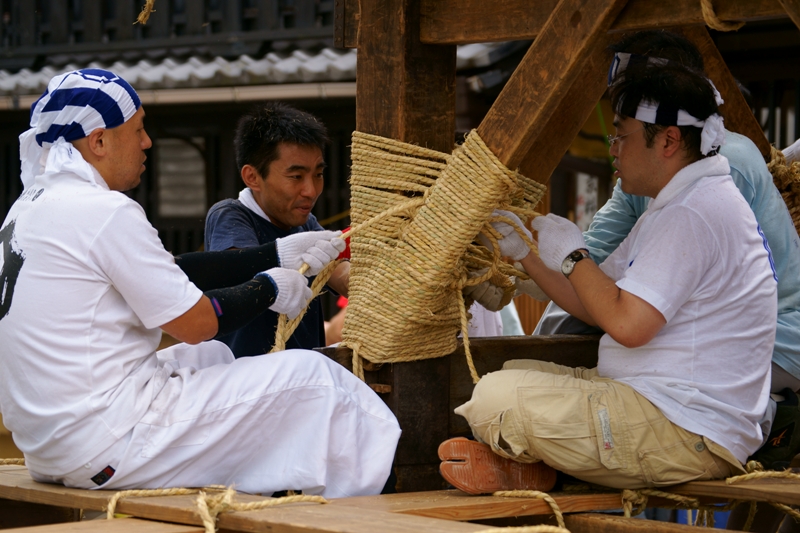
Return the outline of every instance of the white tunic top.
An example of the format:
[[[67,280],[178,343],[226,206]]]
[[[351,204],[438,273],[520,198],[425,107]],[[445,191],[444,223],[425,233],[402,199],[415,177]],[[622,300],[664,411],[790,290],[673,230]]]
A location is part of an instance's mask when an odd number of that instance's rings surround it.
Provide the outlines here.
[[[727,159],[716,155],[683,168],[652,201],[629,235],[600,267],[615,281],[618,287],[647,301],[665,317],[667,323],[651,342],[639,348],[627,349],[605,334],[600,342],[599,374],[628,384],[658,407],[669,420],[689,431],[702,435],[727,448],[742,462],[760,446],[763,437],[758,423],[764,414],[769,396],[771,356],[775,337],[777,306],[777,284],[768,247],[752,212],[729,176]]]
[[[70,473],[127,433],[140,418],[168,377],[171,367],[159,367],[155,353],[162,332],[157,328],[189,310],[202,296],[165,250],[141,207],[122,193],[110,191],[97,172],[66,142],[52,148],[46,171],[14,203],[3,225],[2,307],[0,324],[0,405],[4,421],[32,468],[53,475]]]

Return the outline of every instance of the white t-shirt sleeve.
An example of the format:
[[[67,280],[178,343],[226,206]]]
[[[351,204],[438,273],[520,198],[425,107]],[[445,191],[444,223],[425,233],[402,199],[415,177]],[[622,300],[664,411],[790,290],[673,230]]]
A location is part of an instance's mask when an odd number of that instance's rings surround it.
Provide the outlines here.
[[[142,208],[131,200],[117,208],[98,232],[90,248],[90,259],[121,295],[146,327],[151,329],[158,327],[180,316],[190,309],[199,301],[203,294],[175,263],[172,255],[164,249],[156,230],[148,221]]]
[[[653,306],[669,321],[686,301],[696,294],[705,274],[709,271],[718,255],[718,246],[712,232],[704,220],[692,209],[681,206],[675,206],[669,219],[670,224],[660,226],[648,235],[647,241],[631,247],[637,251],[628,255],[626,268],[623,275],[616,283],[619,288],[644,300]]]

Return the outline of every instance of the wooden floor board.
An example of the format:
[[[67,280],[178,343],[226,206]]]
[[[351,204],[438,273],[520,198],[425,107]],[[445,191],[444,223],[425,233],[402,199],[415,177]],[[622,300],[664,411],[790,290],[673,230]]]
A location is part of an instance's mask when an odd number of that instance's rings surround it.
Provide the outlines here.
[[[377,530],[400,533],[424,531],[432,533],[469,533],[486,529],[486,526],[389,512],[382,510],[349,507],[336,504],[296,503],[257,511],[223,513],[218,518],[218,528],[222,530],[247,532],[269,530],[275,533],[309,533],[313,532],[360,533],[371,533]],[[24,467],[10,466],[0,466],[0,499],[4,499],[89,510],[103,510],[115,491],[69,489],[63,486],[38,483],[32,480]],[[201,525],[195,502],[197,495],[179,496],[133,497],[120,500],[116,508],[119,513],[132,515],[138,518],[191,525]],[[263,497],[237,493],[236,502],[261,501]]]
[[[95,520],[21,528],[7,529],[3,533],[134,533],[204,533],[205,529],[201,527],[173,524],[128,518],[110,521],[104,520]]]
[[[546,514],[553,514],[550,507],[544,500],[533,498],[514,498],[487,496],[472,496],[457,490],[447,490],[349,498],[332,501],[333,505],[353,507],[450,520],[465,521]],[[621,507],[620,493],[582,494],[550,493],[564,513],[617,509]]]
[[[768,479],[753,480],[727,485],[724,480],[691,482],[662,490],[687,496],[718,498],[729,500],[734,499],[752,501],[773,501],[792,506],[800,505],[800,481],[787,479]]]

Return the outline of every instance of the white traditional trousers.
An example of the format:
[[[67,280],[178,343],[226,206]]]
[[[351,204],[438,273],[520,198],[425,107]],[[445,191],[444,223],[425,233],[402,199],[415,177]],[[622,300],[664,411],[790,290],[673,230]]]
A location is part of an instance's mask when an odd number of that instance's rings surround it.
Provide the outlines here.
[[[32,472],[33,479],[62,483],[69,487],[115,489],[178,487],[200,487],[213,484],[230,485],[243,492],[267,494],[287,489],[333,497],[379,494],[389,475],[400,431],[396,418],[378,396],[365,384],[341,366],[318,353],[306,350],[293,350],[234,360],[228,347],[213,340],[196,346],[181,344],[158,352],[159,360],[173,368],[172,376],[152,401],[149,411],[126,436],[82,468],[58,478]],[[90,479],[109,465],[116,471],[101,487]]]

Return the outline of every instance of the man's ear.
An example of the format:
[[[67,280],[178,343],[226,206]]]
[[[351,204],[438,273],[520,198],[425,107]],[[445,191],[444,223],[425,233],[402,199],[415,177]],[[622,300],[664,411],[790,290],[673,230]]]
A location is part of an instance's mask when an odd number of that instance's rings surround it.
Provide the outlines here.
[[[260,190],[261,186],[261,181],[263,181],[258,171],[251,165],[247,164],[242,167],[241,172],[241,176],[243,181],[246,186],[252,189],[256,190]]]
[[[106,156],[109,148],[109,140],[110,134],[108,129],[98,128],[91,132],[87,138],[87,147],[95,156],[100,157]]]
[[[665,134],[663,142],[664,150],[664,155],[667,157],[671,157],[677,153],[681,148],[682,135],[680,129],[676,126],[668,126],[664,131]]]

